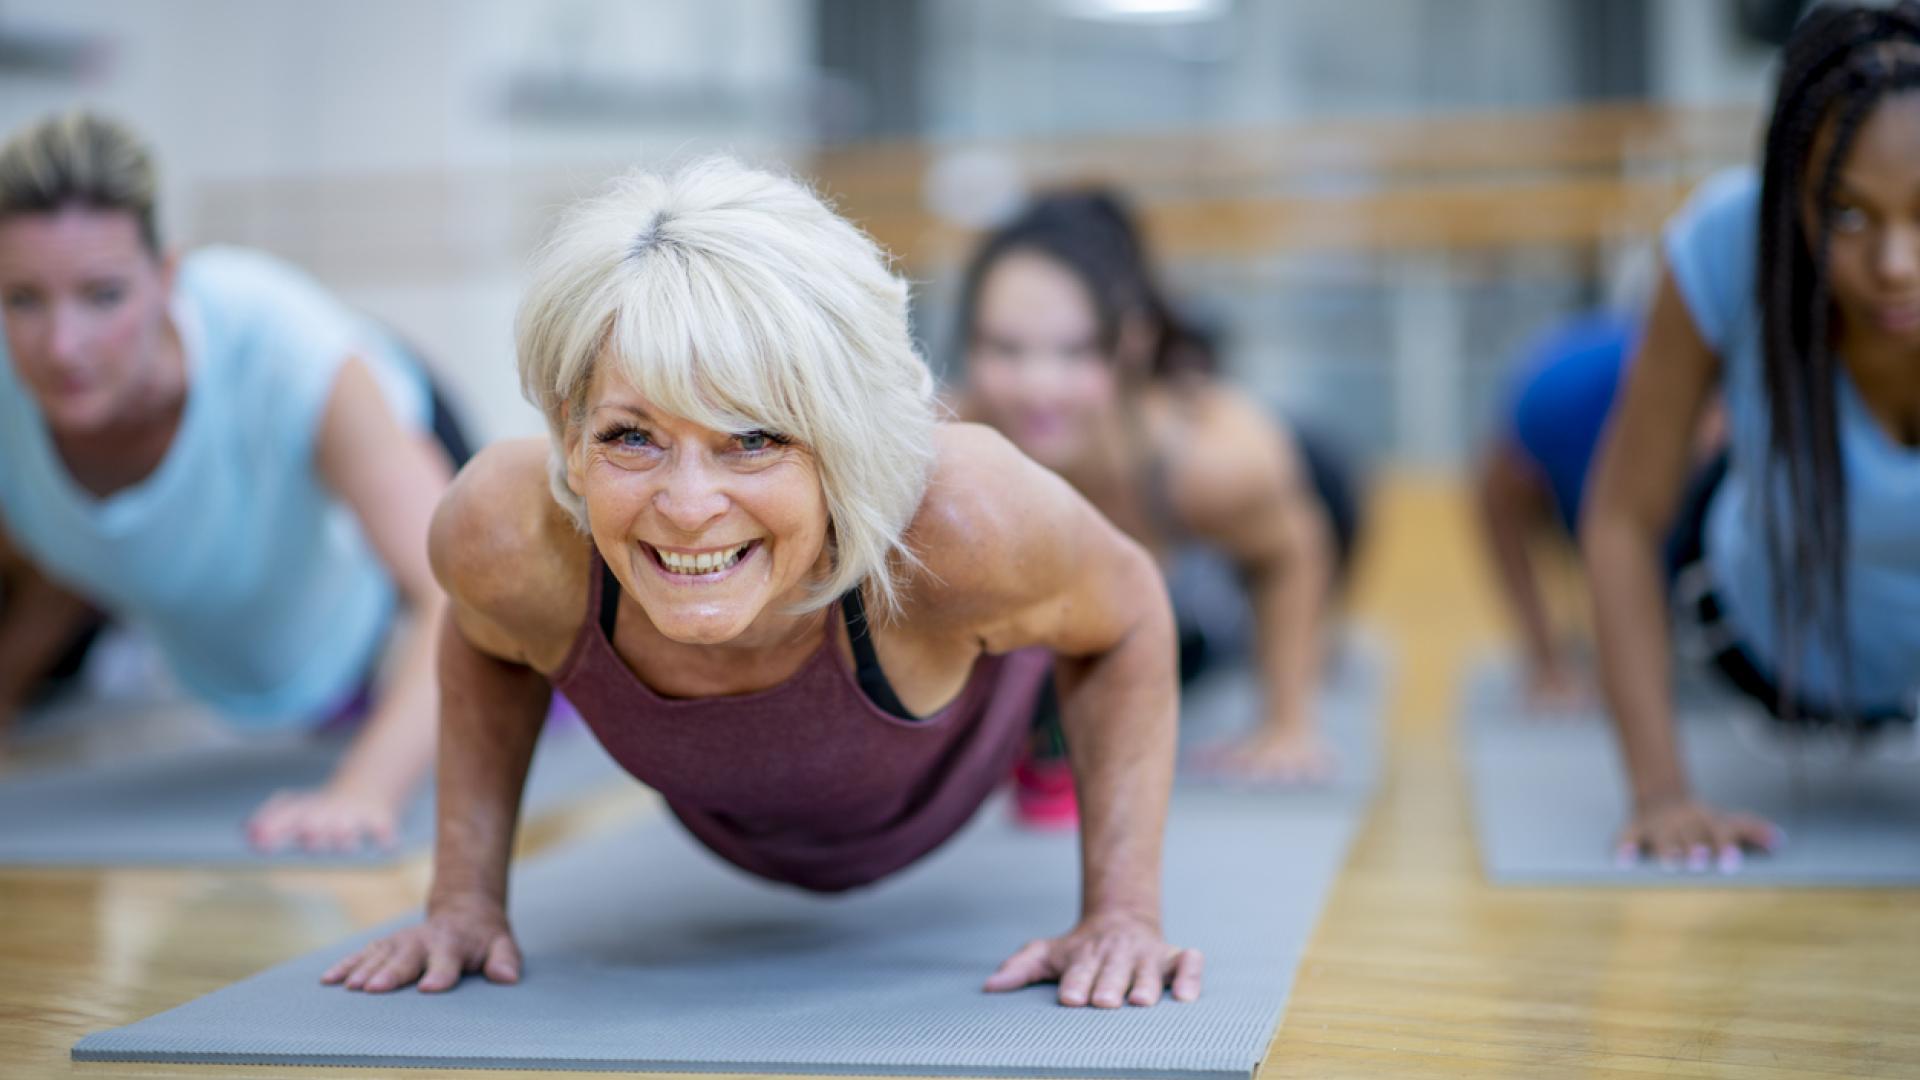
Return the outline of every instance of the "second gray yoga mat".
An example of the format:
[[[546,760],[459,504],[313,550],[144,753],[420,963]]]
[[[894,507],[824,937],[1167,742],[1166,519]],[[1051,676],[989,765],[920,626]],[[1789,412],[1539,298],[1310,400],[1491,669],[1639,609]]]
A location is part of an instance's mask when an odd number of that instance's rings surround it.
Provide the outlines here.
[[[1822,739],[1798,748],[1750,707],[1724,696],[1718,704],[1690,703],[1679,722],[1682,750],[1697,796],[1720,808],[1758,813],[1785,829],[1788,843],[1774,855],[1750,855],[1736,874],[1670,872],[1647,864],[1625,870],[1614,865],[1612,841],[1628,812],[1627,788],[1611,728],[1601,716],[1573,723],[1529,719],[1519,706],[1504,709],[1473,702],[1461,724],[1482,864],[1490,880],[1505,885],[1846,886],[1920,886],[1920,764],[1911,732],[1903,732],[1857,757],[1837,739]]]
[[[249,814],[276,790],[317,786],[327,776],[345,746],[340,739],[270,738],[254,742],[172,751],[111,762],[54,768],[10,775],[0,781],[0,865],[77,866],[118,865],[376,865],[426,850],[432,844],[433,806],[430,789],[418,796],[404,821],[395,850],[332,854],[254,851],[246,841],[242,825]],[[577,721],[543,734],[530,775],[524,808],[536,814],[626,778]]]
[[[318,974],[369,934],[296,960],[145,1021],[85,1038],[74,1059],[154,1062],[937,1075],[1246,1078],[1264,1057],[1300,957],[1366,803],[1385,687],[1381,650],[1367,644],[1336,670],[1322,708],[1347,767],[1340,782],[1310,791],[1234,790],[1182,783],[1166,839],[1165,920],[1172,941],[1207,951],[1206,990],[1200,1002],[1110,1011],[1061,1009],[1050,986],[997,997],[979,991],[987,974],[1026,940],[1067,930],[1078,909],[1077,847],[1073,835],[1019,832],[1003,802],[988,805],[961,836],[918,866],[875,888],[827,899],[765,885],[720,864],[664,821],[627,828],[562,850],[518,870],[512,895],[514,925],[528,962],[523,983],[501,988],[470,978],[451,994],[371,997],[318,986]],[[1245,726],[1257,697],[1243,675],[1211,680],[1193,703],[1196,723],[1215,735]]]

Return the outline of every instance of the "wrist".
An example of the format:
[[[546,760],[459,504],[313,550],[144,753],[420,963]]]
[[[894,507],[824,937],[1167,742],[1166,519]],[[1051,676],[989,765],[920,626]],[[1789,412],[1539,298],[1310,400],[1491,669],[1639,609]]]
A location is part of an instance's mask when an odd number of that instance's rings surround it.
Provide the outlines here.
[[[1658,786],[1636,790],[1634,794],[1634,813],[1643,814],[1688,802],[1692,796],[1684,784]]]
[[[505,918],[505,899],[485,890],[472,888],[444,889],[436,888],[430,891],[426,905],[426,913],[429,918],[442,915],[463,914]]]
[[[1130,900],[1103,900],[1084,905],[1080,919],[1082,925],[1123,922],[1148,925],[1156,928],[1160,926],[1160,904],[1157,898],[1140,897]]]

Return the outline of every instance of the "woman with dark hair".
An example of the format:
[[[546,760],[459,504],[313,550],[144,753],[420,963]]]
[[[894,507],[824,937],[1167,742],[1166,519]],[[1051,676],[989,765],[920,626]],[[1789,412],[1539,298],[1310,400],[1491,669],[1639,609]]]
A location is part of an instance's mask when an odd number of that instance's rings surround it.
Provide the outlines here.
[[[1785,723],[1877,725],[1910,717],[1920,673],[1920,92],[1920,3],[1888,7],[1839,4],[1814,8],[1786,45],[1761,175],[1731,174],[1707,183],[1667,228],[1664,271],[1648,324],[1599,461],[1581,532],[1592,579],[1605,689],[1632,781],[1633,816],[1618,840],[1623,861],[1643,853],[1697,870],[1737,868],[1743,848],[1772,849],[1779,835],[1767,822],[1704,805],[1691,797],[1674,741],[1660,547],[1681,506],[1667,567],[1682,617],[1700,623],[1717,668]],[[1696,478],[1684,501],[1691,433],[1717,386],[1724,398],[1731,449],[1723,464]]]
[[[966,370],[961,412],[996,427],[1031,456],[1063,476],[1113,522],[1165,562],[1186,545],[1204,545],[1225,554],[1239,571],[1251,601],[1267,710],[1256,732],[1226,752],[1220,762],[1229,770],[1280,780],[1321,780],[1334,764],[1311,705],[1321,666],[1323,618],[1350,559],[1359,504],[1347,471],[1323,443],[1307,440],[1215,376],[1212,342],[1180,317],[1155,280],[1151,260],[1126,208],[1109,191],[1087,190],[1044,196],[982,243],[965,277],[960,320]],[[1196,674],[1196,635],[1183,630],[1183,676]]]

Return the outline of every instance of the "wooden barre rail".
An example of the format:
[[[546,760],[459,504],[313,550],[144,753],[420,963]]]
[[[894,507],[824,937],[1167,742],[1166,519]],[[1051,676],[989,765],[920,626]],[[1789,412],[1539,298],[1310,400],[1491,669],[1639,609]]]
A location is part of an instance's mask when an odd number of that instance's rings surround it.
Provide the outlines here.
[[[1153,248],[1160,256],[1174,260],[1255,258],[1269,254],[1320,251],[1362,252],[1500,250],[1533,247],[1586,247],[1652,233],[1681,204],[1697,177],[1640,180],[1570,179],[1496,185],[1450,184],[1346,195],[1225,198],[1145,203],[1138,208]],[[976,234],[918,210],[863,213],[858,203],[844,199],[842,209],[910,268],[945,267],[965,258]]]
[[[1090,175],[1124,176],[1131,190],[1268,191],[1353,176],[1391,183],[1422,179],[1445,182],[1476,174],[1606,171],[1626,172],[1638,166],[1745,159],[1757,145],[1759,114],[1747,106],[1679,107],[1626,103],[1561,109],[1320,120],[1256,128],[933,144],[921,141],[859,144],[821,150],[806,167],[826,188],[849,200],[918,202],[925,175],[944,157],[957,154],[996,155],[1033,180],[1047,184]]]

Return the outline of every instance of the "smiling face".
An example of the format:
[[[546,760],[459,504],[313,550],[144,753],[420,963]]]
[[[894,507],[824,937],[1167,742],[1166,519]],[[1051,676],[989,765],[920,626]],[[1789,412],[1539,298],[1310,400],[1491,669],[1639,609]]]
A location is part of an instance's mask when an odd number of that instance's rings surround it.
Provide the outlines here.
[[[601,364],[588,390],[585,419],[568,459],[568,484],[585,500],[593,541],[628,593],[665,637],[687,644],[749,643],[751,629],[781,619],[786,608],[805,599],[808,586],[828,574],[828,511],[816,463],[810,451],[772,432],[719,432],[657,409],[608,364]]]
[[[1862,122],[1840,171],[1833,198],[1828,268],[1833,296],[1846,333],[1901,346],[1920,346],[1920,91],[1908,91],[1885,97]],[[1811,243],[1818,235],[1812,203],[1832,139],[1830,129],[1816,143],[1803,189],[1810,193],[1803,209]]]
[[[146,249],[136,217],[129,212],[71,207],[51,213],[20,213],[0,219],[0,307],[12,363],[55,432],[79,435],[95,431],[142,408],[161,376],[158,346],[165,332],[165,312],[172,284],[171,264]]]
[[[1071,469],[1093,450],[1093,434],[1097,421],[1117,406],[1119,389],[1115,365],[1102,349],[1095,300],[1083,282],[1062,264],[1037,252],[1015,251],[999,259],[981,280],[971,329],[967,371],[970,387],[987,420],[1036,461],[1052,469]]]

